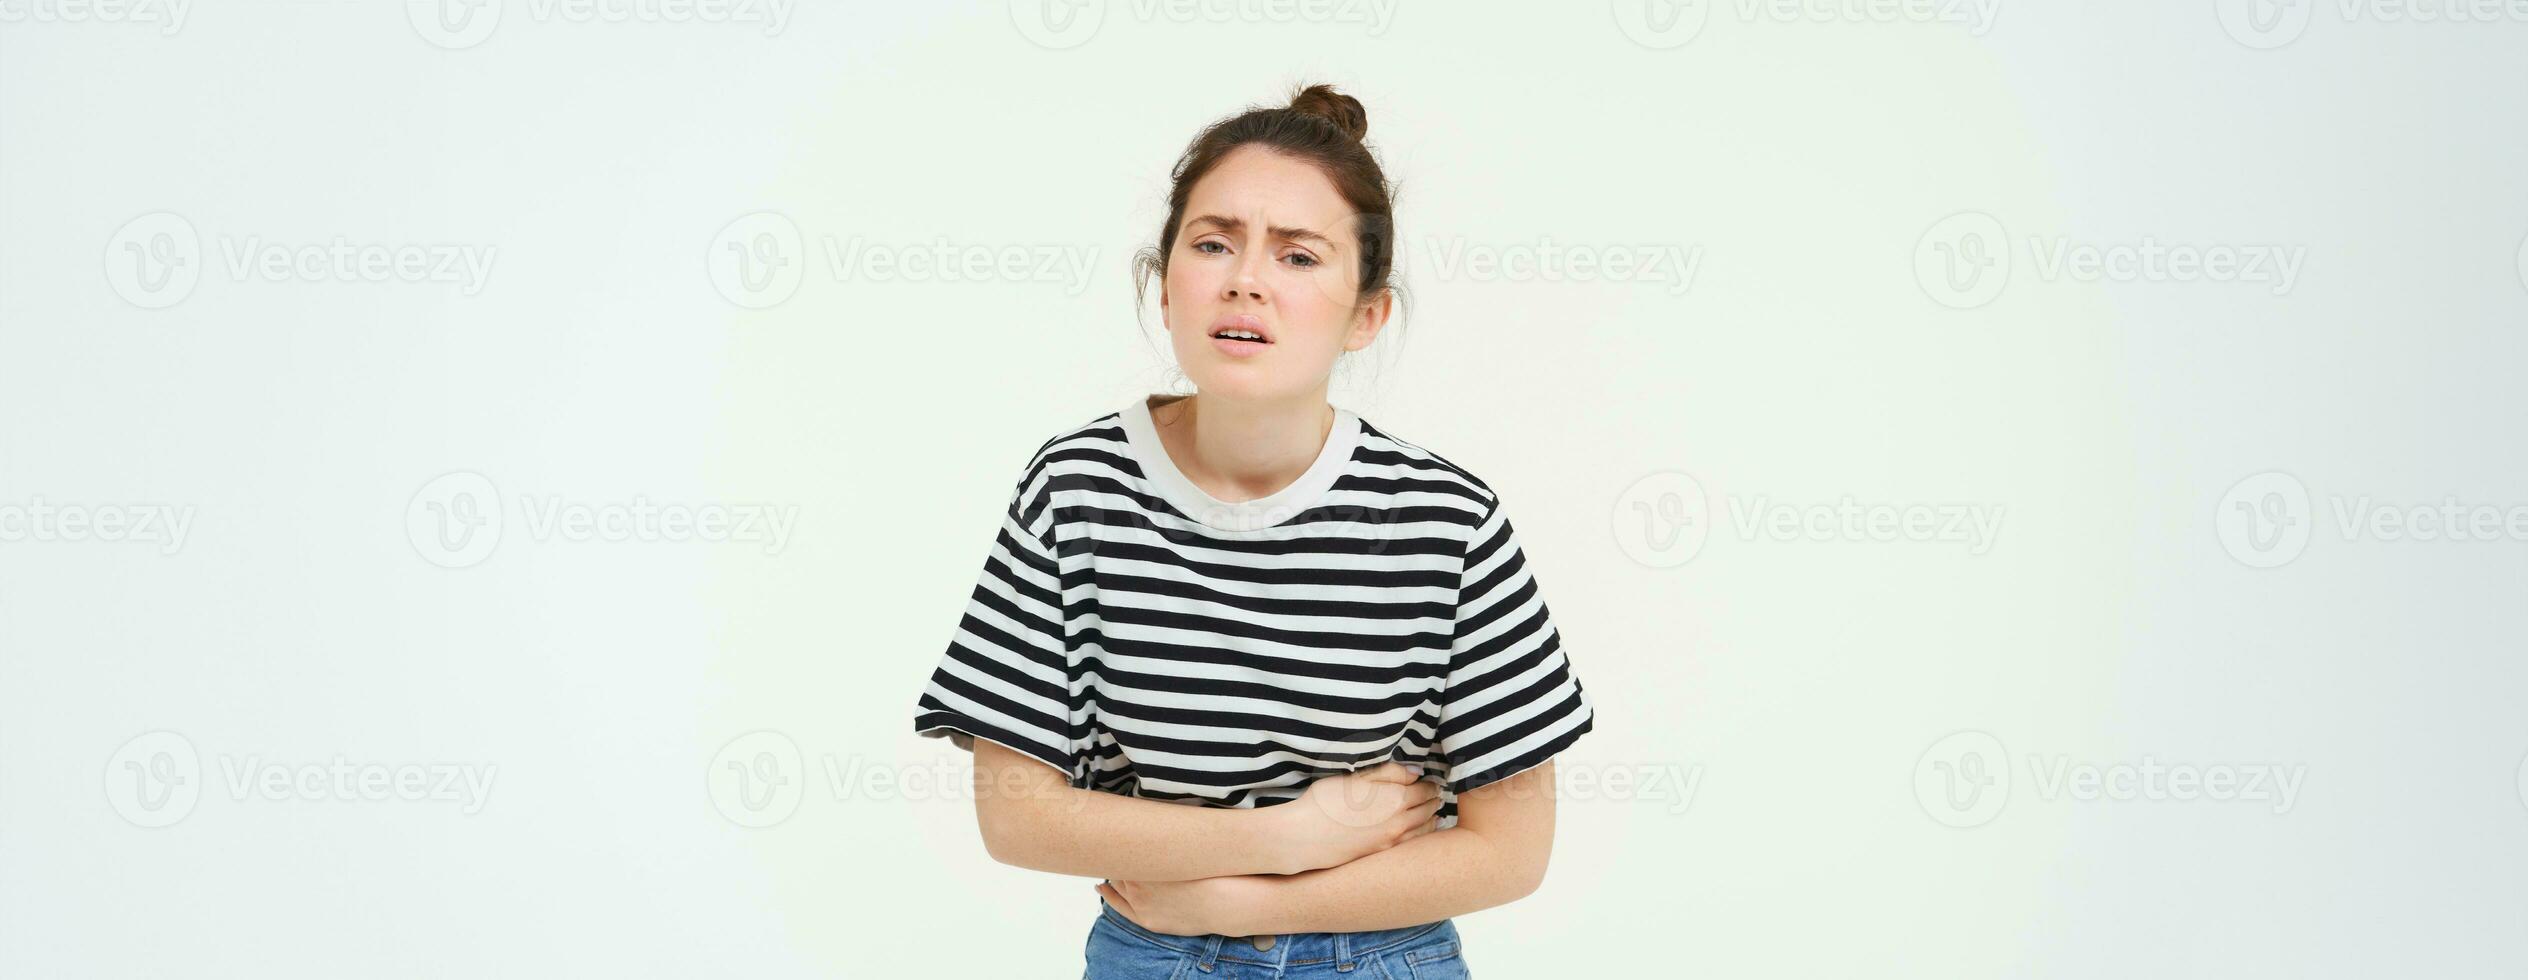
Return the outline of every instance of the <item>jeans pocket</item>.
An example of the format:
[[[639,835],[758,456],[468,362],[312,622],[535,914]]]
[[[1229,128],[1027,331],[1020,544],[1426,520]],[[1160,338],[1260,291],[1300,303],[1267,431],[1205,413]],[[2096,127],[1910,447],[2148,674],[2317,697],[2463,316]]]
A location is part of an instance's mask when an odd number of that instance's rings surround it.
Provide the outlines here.
[[[1461,942],[1453,936],[1438,942],[1401,951],[1394,956],[1403,962],[1410,980],[1471,980],[1471,974],[1464,957]]]

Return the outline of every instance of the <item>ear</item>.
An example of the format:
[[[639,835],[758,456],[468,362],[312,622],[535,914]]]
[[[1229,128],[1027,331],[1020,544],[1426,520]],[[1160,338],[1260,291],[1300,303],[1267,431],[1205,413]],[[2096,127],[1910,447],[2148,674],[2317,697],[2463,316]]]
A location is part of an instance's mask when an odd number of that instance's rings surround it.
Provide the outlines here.
[[[1387,323],[1392,313],[1394,296],[1392,290],[1381,290],[1376,297],[1355,312],[1352,325],[1346,337],[1343,349],[1348,352],[1361,350],[1369,346]]]

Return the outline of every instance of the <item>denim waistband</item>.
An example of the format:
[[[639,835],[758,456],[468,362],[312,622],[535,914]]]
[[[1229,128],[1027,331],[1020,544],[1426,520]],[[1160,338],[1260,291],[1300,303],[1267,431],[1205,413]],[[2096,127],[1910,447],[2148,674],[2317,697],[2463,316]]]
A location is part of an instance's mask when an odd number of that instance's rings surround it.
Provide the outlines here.
[[[1203,963],[1226,961],[1273,965],[1292,965],[1330,961],[1344,968],[1360,957],[1425,937],[1444,928],[1454,929],[1452,919],[1393,929],[1350,932],[1318,932],[1275,934],[1271,950],[1258,950],[1250,937],[1235,937],[1216,934],[1189,936],[1155,932],[1130,921],[1100,896],[1101,917],[1114,926],[1151,943],[1196,957]]]

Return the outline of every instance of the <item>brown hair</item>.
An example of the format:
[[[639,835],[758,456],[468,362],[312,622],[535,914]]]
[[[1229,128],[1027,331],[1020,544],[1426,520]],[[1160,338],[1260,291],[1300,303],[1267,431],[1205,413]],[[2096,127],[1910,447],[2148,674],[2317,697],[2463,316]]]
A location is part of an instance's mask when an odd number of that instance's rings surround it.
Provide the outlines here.
[[[1364,142],[1368,116],[1361,102],[1322,83],[1300,87],[1283,108],[1256,107],[1213,123],[1197,135],[1174,166],[1168,211],[1157,245],[1140,251],[1134,262],[1137,305],[1154,275],[1163,282],[1192,189],[1233,150],[1253,143],[1310,163],[1322,171],[1353,212],[1359,253],[1357,310],[1383,291],[1401,294],[1391,280],[1395,245],[1393,210],[1394,189]]]

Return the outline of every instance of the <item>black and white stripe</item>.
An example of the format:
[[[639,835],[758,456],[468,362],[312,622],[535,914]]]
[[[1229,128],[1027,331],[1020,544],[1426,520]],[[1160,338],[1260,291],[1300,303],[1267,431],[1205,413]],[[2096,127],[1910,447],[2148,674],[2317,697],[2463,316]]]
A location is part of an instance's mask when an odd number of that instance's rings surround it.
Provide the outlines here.
[[[976,735],[1026,753],[1066,773],[1073,785],[1150,798],[1238,808],[1294,799],[1314,777],[1364,768],[1392,758],[1444,779],[1442,826],[1454,825],[1456,795],[1540,764],[1590,731],[1594,715],[1494,491],[1467,471],[1342,411],[1318,464],[1288,491],[1245,505],[1214,502],[1182,478],[1148,429],[1147,403],[1140,402],[1047,441],[1028,462],[956,634],[917,702],[915,731],[969,748]]]

